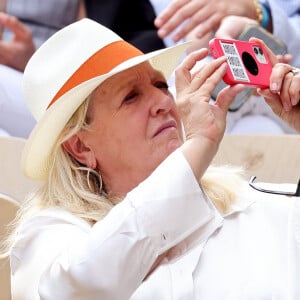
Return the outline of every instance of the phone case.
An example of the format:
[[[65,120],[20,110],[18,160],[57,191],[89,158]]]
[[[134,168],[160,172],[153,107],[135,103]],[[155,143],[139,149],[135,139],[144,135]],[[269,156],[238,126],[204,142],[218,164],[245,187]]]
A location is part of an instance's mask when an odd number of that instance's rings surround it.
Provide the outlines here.
[[[209,48],[212,56],[215,58],[225,55],[227,57],[229,66],[225,75],[223,78],[224,82],[229,85],[233,85],[239,83],[245,84],[254,87],[266,88],[269,87],[269,80],[272,68],[269,58],[264,48],[260,44],[246,41],[213,38],[209,43]]]
[[[283,55],[288,53],[288,50],[286,45],[283,41],[276,37],[274,35],[258,25],[248,25],[243,31],[243,32],[235,39],[240,40],[248,41],[251,37],[255,37],[260,39],[263,40],[266,45],[272,50],[274,54],[279,55]]]

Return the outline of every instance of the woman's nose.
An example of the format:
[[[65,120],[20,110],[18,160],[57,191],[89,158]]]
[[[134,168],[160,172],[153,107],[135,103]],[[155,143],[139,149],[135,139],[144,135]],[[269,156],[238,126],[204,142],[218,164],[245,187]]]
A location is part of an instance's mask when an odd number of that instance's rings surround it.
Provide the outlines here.
[[[169,93],[166,93],[160,90],[159,90],[152,94],[151,109],[151,115],[154,116],[155,116],[162,113],[167,113],[172,109],[175,104],[173,96]]]

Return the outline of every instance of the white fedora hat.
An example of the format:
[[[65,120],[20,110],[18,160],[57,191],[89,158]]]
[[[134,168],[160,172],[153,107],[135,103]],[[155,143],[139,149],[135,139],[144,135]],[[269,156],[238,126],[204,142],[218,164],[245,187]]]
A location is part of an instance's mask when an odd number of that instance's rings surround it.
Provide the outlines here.
[[[116,34],[107,28],[92,20],[86,18],[65,27],[52,36],[37,50],[28,63],[24,72],[23,87],[26,100],[29,107],[37,122],[25,146],[22,157],[22,171],[29,177],[35,179],[43,179],[47,177],[50,160],[50,154],[57,138],[68,121],[75,111],[95,88],[105,80],[117,73],[144,62],[149,61],[153,68],[162,72],[166,79],[171,75],[184,52],[190,44],[186,43],[145,54],[130,44],[126,42]]]

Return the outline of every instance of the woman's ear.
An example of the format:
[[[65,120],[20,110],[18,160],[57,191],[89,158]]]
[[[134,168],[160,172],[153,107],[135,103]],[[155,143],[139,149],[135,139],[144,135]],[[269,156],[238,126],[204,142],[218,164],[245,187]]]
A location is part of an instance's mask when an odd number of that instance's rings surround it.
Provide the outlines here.
[[[93,152],[91,148],[85,145],[85,144],[82,140],[78,135],[79,134],[75,134],[66,141],[63,144],[64,149],[74,158],[79,162],[84,165],[88,167],[88,168],[95,169],[97,165],[95,157]]]

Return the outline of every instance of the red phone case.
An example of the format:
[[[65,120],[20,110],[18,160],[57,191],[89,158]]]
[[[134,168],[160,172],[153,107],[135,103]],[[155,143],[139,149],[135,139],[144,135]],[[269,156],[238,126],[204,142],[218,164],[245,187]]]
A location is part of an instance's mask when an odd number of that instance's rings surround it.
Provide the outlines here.
[[[212,56],[215,58],[222,56],[226,56],[228,60],[228,70],[223,78],[224,82],[230,85],[241,83],[254,87],[258,87],[265,88],[269,87],[269,80],[272,69],[272,65],[266,52],[261,44],[245,41],[213,38],[209,43],[209,48]]]

